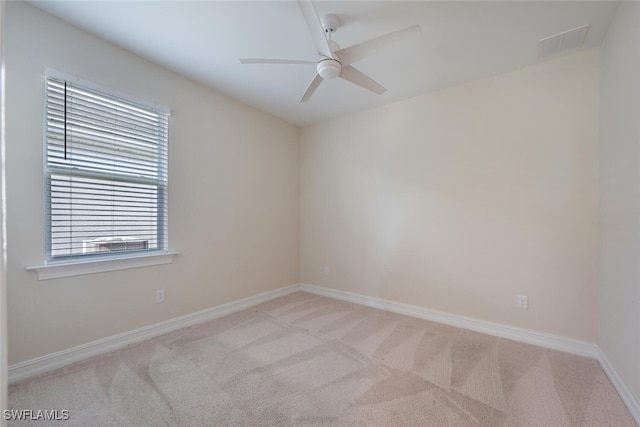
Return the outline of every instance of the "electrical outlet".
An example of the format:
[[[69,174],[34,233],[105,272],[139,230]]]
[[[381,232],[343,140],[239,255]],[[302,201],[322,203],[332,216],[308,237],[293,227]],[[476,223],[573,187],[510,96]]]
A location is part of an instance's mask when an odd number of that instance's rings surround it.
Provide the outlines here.
[[[517,307],[523,309],[528,309],[528,297],[524,295],[518,295],[517,298]]]
[[[323,269],[323,274],[326,276],[330,275],[330,268],[328,266],[324,266]]]
[[[165,294],[163,289],[161,290],[157,290],[156,293],[155,302],[158,303],[163,303],[165,300]]]

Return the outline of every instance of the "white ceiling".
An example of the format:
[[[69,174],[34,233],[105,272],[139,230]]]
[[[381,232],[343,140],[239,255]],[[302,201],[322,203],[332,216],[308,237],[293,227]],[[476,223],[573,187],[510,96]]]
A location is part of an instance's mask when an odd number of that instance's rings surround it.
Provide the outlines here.
[[[316,72],[315,65],[241,65],[238,58],[253,57],[317,60],[316,50],[297,3],[293,1],[30,1],[34,5],[128,50],[207,85],[232,97],[298,125],[305,125],[526,66],[544,60],[538,57],[538,40],[586,24],[590,24],[583,48],[599,46],[619,3],[611,1],[468,1],[314,1],[318,14],[334,13],[340,17],[341,26],[332,37],[343,48],[397,30],[417,24],[421,26],[422,34],[353,65],[388,89],[383,95],[376,95],[340,79],[324,81],[307,104],[299,104],[299,99]]]

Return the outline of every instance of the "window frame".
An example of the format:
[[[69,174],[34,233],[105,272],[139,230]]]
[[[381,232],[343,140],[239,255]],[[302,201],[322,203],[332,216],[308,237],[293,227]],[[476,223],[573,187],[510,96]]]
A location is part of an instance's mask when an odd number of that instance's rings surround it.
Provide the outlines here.
[[[168,209],[168,188],[169,184],[168,157],[169,134],[168,130],[170,111],[167,107],[133,97],[54,69],[47,68],[44,75],[43,132],[44,224],[45,241],[44,266],[27,267],[31,270],[36,270],[43,281],[41,269],[48,266],[80,265],[79,269],[66,269],[45,273],[46,278],[63,277],[80,274],[167,263],[175,253],[169,252]],[[51,198],[52,190],[51,183],[52,175],[65,175],[65,170],[49,165],[48,114],[48,79],[63,81],[117,100],[131,106],[147,108],[158,114],[165,115],[167,128],[164,143],[163,164],[159,164],[157,170],[161,174],[156,181],[141,177],[122,178],[104,173],[94,173],[90,171],[84,171],[75,175],[81,177],[92,177],[105,180],[128,182],[136,184],[152,184],[157,186],[157,199],[154,206],[157,212],[157,248],[136,250],[119,250],[84,254],[52,255],[52,230]]]

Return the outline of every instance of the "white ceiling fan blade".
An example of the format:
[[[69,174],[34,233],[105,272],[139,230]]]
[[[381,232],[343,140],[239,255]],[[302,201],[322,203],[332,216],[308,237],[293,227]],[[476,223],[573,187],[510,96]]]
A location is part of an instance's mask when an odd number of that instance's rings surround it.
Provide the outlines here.
[[[300,104],[301,103],[308,101],[309,99],[323,80],[323,79],[320,75],[316,74],[315,78],[312,80],[305,92],[300,100]]]
[[[287,59],[279,59],[257,58],[241,58],[239,63],[246,64],[316,64],[316,61],[293,60]]]
[[[380,95],[386,92],[386,88],[385,88],[375,81],[363,73],[353,67],[349,65],[349,66],[342,67],[339,77],[373,92]]]
[[[332,51],[317,13],[313,4],[310,0],[298,0],[298,3],[310,33],[319,54],[329,58],[333,58],[335,59]]]
[[[340,59],[342,65],[349,65],[360,60],[373,55],[386,48],[398,42],[417,35],[421,34],[421,29],[419,25],[416,25],[411,27],[386,34],[362,43],[357,44],[337,51],[336,53]]]

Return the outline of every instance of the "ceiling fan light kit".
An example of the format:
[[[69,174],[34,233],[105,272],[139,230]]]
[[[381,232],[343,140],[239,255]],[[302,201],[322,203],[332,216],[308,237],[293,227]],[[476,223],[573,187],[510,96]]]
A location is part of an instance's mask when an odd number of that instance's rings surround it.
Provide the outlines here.
[[[327,59],[325,60],[321,60],[317,65],[317,73],[324,79],[331,79],[337,77],[340,73],[342,68],[340,62],[334,59]]]
[[[252,58],[243,58],[239,61],[244,64],[311,64],[316,63],[317,73],[302,96],[299,102],[307,102],[323,80],[339,77],[345,80],[379,95],[387,91],[384,87],[351,65],[352,63],[370,56],[392,44],[420,33],[420,27],[417,25],[391,33],[342,49],[331,38],[332,33],[336,31],[339,26],[339,18],[332,13],[319,18],[311,0],[298,0],[298,4],[320,57],[317,62],[299,60]]]

